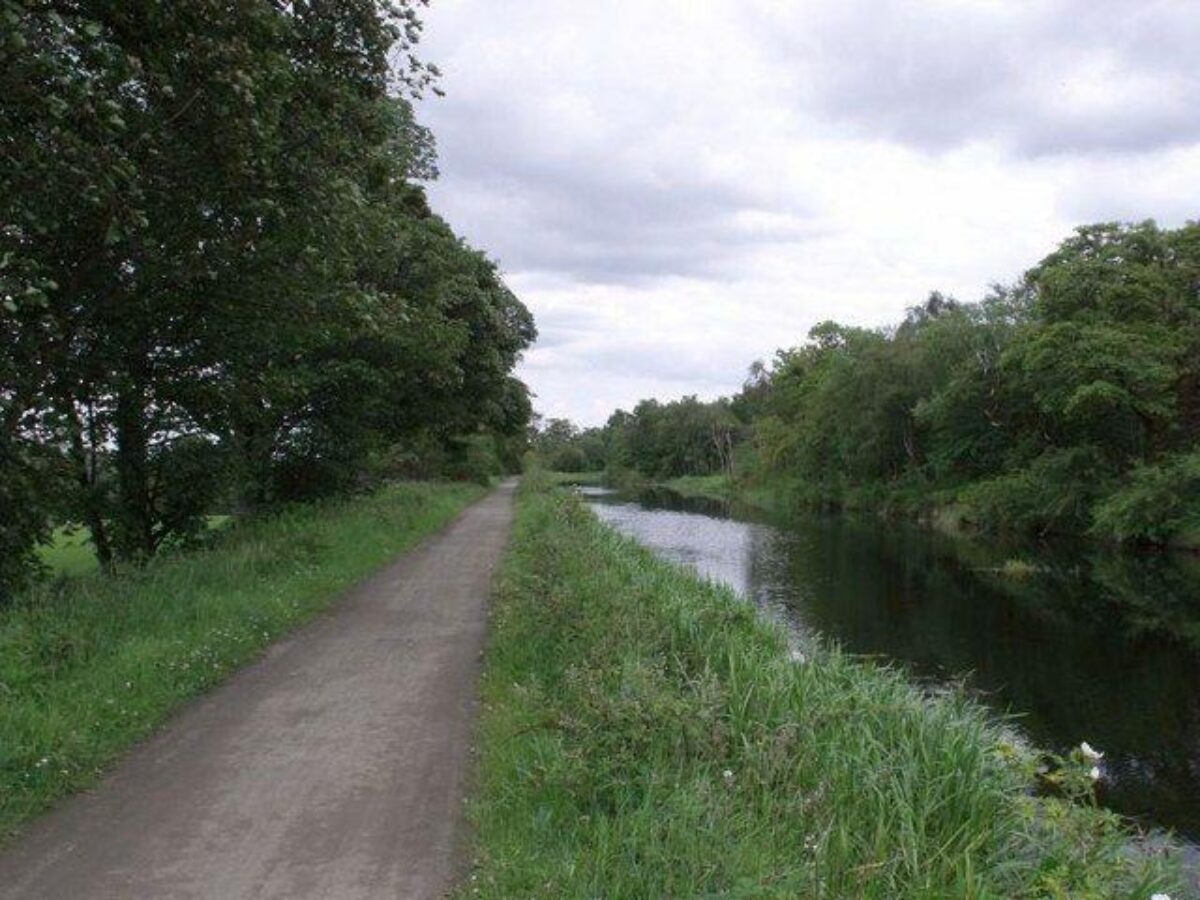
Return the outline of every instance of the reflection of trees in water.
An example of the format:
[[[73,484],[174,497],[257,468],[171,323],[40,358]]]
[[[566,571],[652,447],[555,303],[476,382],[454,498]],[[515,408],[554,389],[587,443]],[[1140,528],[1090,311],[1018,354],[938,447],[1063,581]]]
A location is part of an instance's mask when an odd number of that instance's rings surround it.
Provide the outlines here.
[[[1182,643],[1195,652],[1200,653],[1200,557],[1173,555],[1150,557],[1136,565],[1123,556],[1104,556],[1098,554],[1092,557],[1091,575],[1106,600],[1119,606],[1123,613],[1124,624],[1132,633],[1151,633],[1168,636]]]

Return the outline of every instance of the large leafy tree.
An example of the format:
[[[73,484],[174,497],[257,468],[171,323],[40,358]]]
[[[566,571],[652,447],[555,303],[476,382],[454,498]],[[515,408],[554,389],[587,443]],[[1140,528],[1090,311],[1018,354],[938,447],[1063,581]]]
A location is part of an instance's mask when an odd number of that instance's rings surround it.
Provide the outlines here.
[[[866,329],[825,321],[812,329],[805,344],[778,352],[771,366],[756,364],[742,392],[727,405],[753,436],[750,473],[759,477],[789,479],[811,498],[836,505],[865,498],[953,498],[985,524],[1031,530],[1089,530],[1111,538],[1167,541],[1180,534],[1200,534],[1197,451],[1200,446],[1200,224],[1170,230],[1148,223],[1108,223],[1081,228],[1011,287],[996,287],[978,304],[962,304],[935,291],[893,328]],[[698,444],[686,426],[688,402],[673,404],[645,401],[611,419],[612,459],[656,476],[711,469],[713,463],[688,460]]]
[[[431,87],[437,73],[412,55],[420,31],[415,2],[156,2],[152,0],[0,1],[0,302],[3,306],[0,465],[8,494],[0,551],[19,570],[53,517],[85,522],[102,561],[148,558],[164,543],[195,533],[219,496],[232,493],[244,507],[350,486],[375,447],[419,430],[444,436],[500,423],[511,430],[515,407],[509,372],[534,335],[531,319],[486,259],[466,246],[429,210],[414,180],[434,175],[432,137],[414,121],[410,98]]]

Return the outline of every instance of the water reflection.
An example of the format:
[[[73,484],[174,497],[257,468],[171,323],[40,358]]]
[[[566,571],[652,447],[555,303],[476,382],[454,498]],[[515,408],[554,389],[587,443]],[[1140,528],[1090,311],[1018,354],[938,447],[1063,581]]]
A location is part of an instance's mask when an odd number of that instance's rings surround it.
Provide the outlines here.
[[[1200,558],[1122,555],[1091,546],[1021,546],[957,539],[919,529],[845,517],[806,517],[782,523],[765,521],[747,512],[658,492],[634,499],[592,491],[589,498],[599,516],[671,559],[725,583],[802,632],[826,634],[853,652],[882,656],[906,666],[916,677],[941,681],[963,677],[997,710],[1017,715],[1020,725],[1038,745],[1065,750],[1085,739],[1105,751],[1102,801],[1122,813],[1176,829],[1193,840],[1200,840]],[[1021,578],[1005,573],[1004,564],[1016,557],[1035,569]]]

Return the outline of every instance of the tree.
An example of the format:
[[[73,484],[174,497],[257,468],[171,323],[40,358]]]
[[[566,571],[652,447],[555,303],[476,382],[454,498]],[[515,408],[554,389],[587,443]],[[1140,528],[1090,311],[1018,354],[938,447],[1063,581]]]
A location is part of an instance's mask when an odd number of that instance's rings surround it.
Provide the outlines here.
[[[536,333],[529,313],[504,285],[494,265],[431,213],[416,179],[435,175],[432,136],[415,121],[409,99],[434,86],[437,71],[412,55],[421,27],[413,2],[270,3],[28,2],[0,0],[0,304],[3,308],[0,384],[0,479],[23,512],[2,522],[4,569],[28,571],[33,546],[59,517],[86,523],[101,561],[142,560],[199,530],[212,506],[232,500],[244,508],[356,487],[380,447],[425,435],[443,443],[484,430],[515,434],[530,407],[509,373]]]

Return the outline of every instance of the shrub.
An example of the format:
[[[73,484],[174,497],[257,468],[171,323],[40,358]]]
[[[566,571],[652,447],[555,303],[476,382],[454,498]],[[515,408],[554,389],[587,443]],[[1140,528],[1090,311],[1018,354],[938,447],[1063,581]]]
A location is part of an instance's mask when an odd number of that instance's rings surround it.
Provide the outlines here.
[[[449,446],[448,457],[444,474],[454,480],[469,481],[485,485],[489,484],[491,479],[503,475],[503,466],[498,455],[494,439],[491,435],[478,434],[455,439]]]
[[[1083,531],[1091,521],[1092,506],[1110,481],[1110,470],[1098,452],[1089,446],[1047,451],[1024,468],[972,485],[964,490],[960,499],[966,506],[972,519],[985,528],[994,530],[1045,533]]]
[[[1159,544],[1168,544],[1184,535],[1197,533],[1200,528],[1200,451],[1171,456],[1156,465],[1143,465],[1131,471],[1123,485],[1096,506],[1091,531],[1095,535],[1122,541],[1137,541]]]

